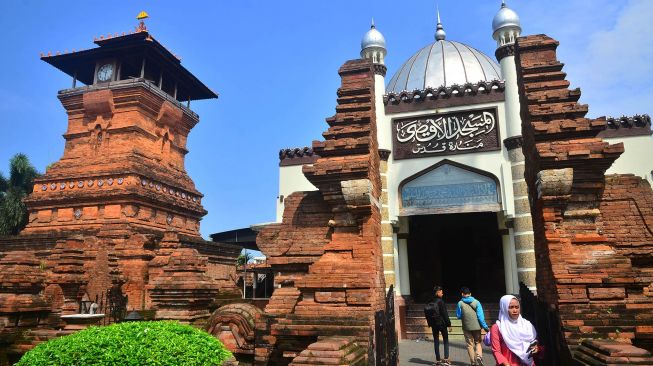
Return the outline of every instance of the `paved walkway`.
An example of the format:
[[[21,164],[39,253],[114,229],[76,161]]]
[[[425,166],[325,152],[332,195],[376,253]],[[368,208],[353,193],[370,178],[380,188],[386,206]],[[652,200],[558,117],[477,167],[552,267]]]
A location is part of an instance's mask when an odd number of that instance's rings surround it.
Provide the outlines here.
[[[433,365],[435,361],[434,346],[432,341],[428,340],[421,340],[417,342],[414,340],[403,340],[399,342],[399,357],[401,366],[416,365]],[[462,366],[463,365],[469,365],[469,358],[466,346],[465,341],[461,339],[450,340],[450,357],[452,361],[452,365]],[[489,347],[483,346],[483,359],[486,366],[495,366],[495,361],[491,354]],[[441,354],[443,357],[443,348],[441,343],[440,348]]]

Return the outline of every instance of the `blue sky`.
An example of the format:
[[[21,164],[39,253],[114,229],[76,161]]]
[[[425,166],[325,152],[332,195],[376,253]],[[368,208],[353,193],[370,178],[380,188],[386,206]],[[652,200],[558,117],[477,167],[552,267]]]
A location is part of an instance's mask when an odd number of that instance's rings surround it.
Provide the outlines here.
[[[435,1],[246,1],[52,1],[23,0],[5,3],[0,13],[2,56],[0,80],[0,171],[7,173],[7,161],[17,152],[25,152],[40,171],[62,156],[67,119],[56,95],[57,91],[70,86],[70,78],[39,59],[40,52],[90,48],[94,37],[130,31],[137,23],[135,16],[143,9],[151,15],[146,24],[154,37],[182,58],[182,64],[220,95],[220,99],[196,102],[191,106],[200,116],[200,122],[190,133],[186,166],[197,187],[205,196],[203,204],[209,212],[202,222],[202,235],[274,220],[278,181],[278,150],[285,147],[309,146],[328,127],[323,119],[334,114],[339,65],[359,55],[361,38],[368,29],[372,16],[387,42],[388,79],[414,53],[433,40],[436,22]],[[582,87],[582,102],[590,104],[590,116],[653,113],[653,23],[648,19],[653,12],[653,0],[508,0],[508,4],[521,15],[523,34],[545,33],[561,41],[559,55],[574,87]],[[491,20],[500,5],[501,0],[440,0],[439,8],[448,39],[463,42],[493,56],[496,44],[491,37]]]

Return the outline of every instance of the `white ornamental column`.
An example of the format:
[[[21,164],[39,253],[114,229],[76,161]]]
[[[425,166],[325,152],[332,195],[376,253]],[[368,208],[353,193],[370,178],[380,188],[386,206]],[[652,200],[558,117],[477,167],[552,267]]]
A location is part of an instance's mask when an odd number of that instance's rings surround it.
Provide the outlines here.
[[[495,54],[500,64],[502,73],[505,83],[505,114],[507,130],[507,137],[503,142],[508,151],[509,158],[511,162],[511,170],[514,198],[515,214],[513,222],[514,254],[519,282],[523,283],[532,291],[536,292],[534,238],[527,186],[524,178],[525,162],[522,147],[520,107],[515,58],[515,42],[522,32],[518,15],[512,9],[508,8],[504,0],[499,11],[493,19],[493,37],[497,42],[497,49]]]

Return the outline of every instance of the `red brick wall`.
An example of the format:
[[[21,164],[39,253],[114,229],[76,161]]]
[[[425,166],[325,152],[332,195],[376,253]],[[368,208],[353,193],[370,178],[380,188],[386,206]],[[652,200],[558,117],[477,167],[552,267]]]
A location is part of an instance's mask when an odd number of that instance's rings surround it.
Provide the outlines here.
[[[596,135],[607,127],[605,117],[593,120],[584,117],[589,107],[578,104],[580,89],[568,90],[569,85],[555,52],[558,42],[544,35],[518,38],[516,56],[522,120],[523,149],[526,160],[526,178],[531,199],[537,261],[537,286],[539,299],[549,305],[559,319],[565,344],[573,349],[585,338],[612,338],[650,348],[653,337],[653,299],[651,295],[653,240],[651,233],[653,192],[646,180],[630,175],[614,175],[605,177],[605,172],[623,151],[623,144],[610,145]]]
[[[335,116],[326,119],[330,129],[323,133],[325,141],[313,141],[313,149],[319,157],[313,164],[304,165],[303,170],[306,177],[318,188],[319,192],[297,192],[286,198],[283,222],[265,227],[258,235],[257,244],[268,257],[268,263],[275,272],[276,289],[257,324],[256,365],[286,365],[319,337],[344,335],[351,336],[366,348],[373,325],[373,312],[382,308],[385,288],[380,240],[381,232],[379,198],[381,189],[374,103],[374,69],[372,64],[361,59],[346,62],[338,71],[342,79]]]

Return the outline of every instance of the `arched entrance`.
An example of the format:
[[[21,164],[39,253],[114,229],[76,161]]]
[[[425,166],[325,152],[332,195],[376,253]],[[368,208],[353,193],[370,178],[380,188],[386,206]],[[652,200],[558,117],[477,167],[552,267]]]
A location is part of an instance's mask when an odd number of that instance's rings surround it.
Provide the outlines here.
[[[399,188],[401,200],[400,216],[407,223],[408,231],[402,235],[406,241],[408,274],[411,296],[415,302],[426,302],[432,294],[432,287],[437,284],[443,286],[450,302],[458,298],[460,286],[470,287],[474,295],[481,300],[495,302],[506,292],[502,231],[499,227],[498,213],[502,210],[498,181],[492,174],[447,160],[443,161],[405,180]]]

